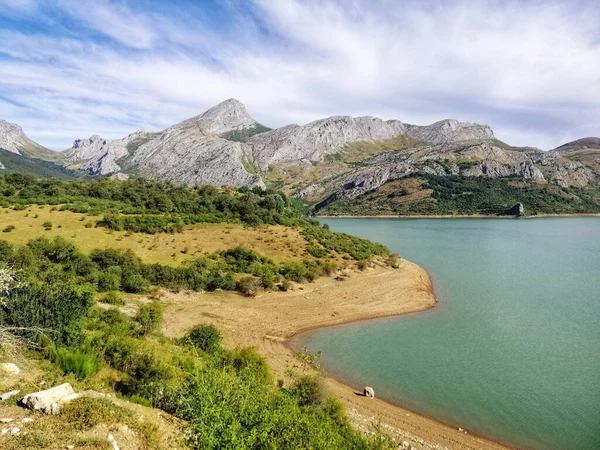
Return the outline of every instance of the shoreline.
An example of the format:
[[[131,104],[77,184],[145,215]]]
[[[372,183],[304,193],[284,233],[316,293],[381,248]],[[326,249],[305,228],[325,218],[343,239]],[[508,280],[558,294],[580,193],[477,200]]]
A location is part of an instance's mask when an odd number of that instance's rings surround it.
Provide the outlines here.
[[[165,322],[163,330],[167,336],[180,336],[190,327],[202,322],[212,323],[222,330],[226,347],[253,346],[268,362],[275,376],[285,380],[290,366],[299,364],[292,346],[294,337],[315,329],[363,321],[425,312],[433,309],[439,303],[434,294],[433,282],[426,270],[402,258],[399,269],[378,266],[364,271],[347,270],[347,277],[343,282],[323,276],[312,283],[299,285],[293,291],[263,294],[250,300],[233,293],[206,294],[184,293],[165,293]],[[326,373],[324,379],[327,390],[344,404],[349,420],[363,432],[379,422],[385,431],[426,449],[493,450],[514,448],[469,431],[463,430],[381,398],[370,399],[356,394],[358,390],[334,374]]]
[[[475,219],[526,219],[549,218],[561,218],[584,217],[600,217],[600,214],[590,213],[582,213],[580,214],[542,214],[527,216],[512,216],[508,215],[504,216],[487,215],[483,214],[463,215],[317,215],[312,217],[316,219],[400,219],[466,219],[470,218]]]

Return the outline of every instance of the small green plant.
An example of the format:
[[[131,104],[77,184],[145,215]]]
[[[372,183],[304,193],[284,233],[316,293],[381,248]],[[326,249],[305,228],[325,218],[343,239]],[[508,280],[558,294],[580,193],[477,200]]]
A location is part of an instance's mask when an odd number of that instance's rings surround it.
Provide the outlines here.
[[[10,226],[5,227],[2,231],[6,233],[13,231],[15,228],[16,227],[12,225],[8,225]]]
[[[44,222],[42,226],[43,226],[45,230],[49,230],[52,229],[53,225],[52,222],[47,221],[45,222]]]
[[[117,306],[121,306],[125,305],[125,302],[119,292],[115,291],[110,291],[100,298],[100,302],[108,304]]]
[[[196,326],[190,330],[188,332],[182,340],[184,344],[190,345],[208,353],[214,353],[219,349],[222,338],[218,329],[213,324],[202,324]]]
[[[102,398],[82,397],[72,401],[65,405],[61,412],[61,417],[74,428],[78,430],[87,430],[101,424],[108,426],[121,422],[128,418],[131,413],[119,406],[114,404],[111,400]]]
[[[139,311],[135,319],[141,326],[140,330],[140,334],[146,335],[154,331],[159,328],[162,321],[162,313],[163,315],[162,307],[156,302],[152,302],[142,306]]]
[[[322,370],[319,361],[322,356],[322,352],[318,352],[314,353],[309,350],[306,346],[303,346],[301,351],[296,353],[295,357],[310,367],[318,371]]]
[[[95,355],[75,351],[71,351],[67,349],[58,347],[51,347],[49,350],[49,359],[54,363],[58,365],[65,374],[72,373],[79,379],[89,378],[97,373],[99,369],[99,364]]]

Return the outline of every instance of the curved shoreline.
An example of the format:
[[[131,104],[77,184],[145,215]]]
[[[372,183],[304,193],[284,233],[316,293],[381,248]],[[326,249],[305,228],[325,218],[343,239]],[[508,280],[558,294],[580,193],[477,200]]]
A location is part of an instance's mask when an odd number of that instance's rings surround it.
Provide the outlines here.
[[[342,323],[323,326],[314,326],[296,332],[287,339],[284,344],[290,352],[294,354],[300,350],[296,347],[300,344],[294,341],[303,335],[312,331],[328,328],[339,327],[355,323],[375,321],[409,316],[424,313],[430,311],[437,307],[439,302],[436,296],[436,303],[428,308],[405,313],[357,319]],[[424,413],[415,411],[399,402],[389,399],[383,396],[378,396],[379,401],[388,404],[390,407],[412,412],[411,413],[436,422],[449,428],[458,431],[457,425]],[[355,391],[355,395],[359,395],[361,388],[355,386],[349,381],[342,376],[330,371],[323,370],[323,374],[329,379]],[[465,433],[488,442],[496,444],[502,448],[518,450],[518,447],[508,444],[476,432],[466,428],[461,428]],[[434,297],[436,290],[432,289]]]
[[[202,322],[211,322],[223,330],[225,345],[230,346],[254,346],[267,361],[276,376],[286,380],[290,364],[297,365],[298,361],[290,344],[293,337],[313,329],[429,311],[438,303],[433,291],[432,279],[424,269],[415,264],[403,259],[398,269],[380,266],[362,272],[347,270],[347,278],[341,281],[326,277],[319,278],[315,282],[299,286],[292,291],[263,294],[249,300],[232,293],[207,294],[187,293],[165,293],[165,318],[163,330],[167,336],[179,336],[192,326]],[[370,425],[380,423],[386,431],[416,444],[419,448],[473,450],[485,449],[496,450],[510,448],[500,443],[470,432],[461,431],[436,419],[415,412],[380,398],[370,399],[356,395],[357,389],[327,373],[325,379],[328,390],[344,404],[350,420],[361,429],[366,431]]]

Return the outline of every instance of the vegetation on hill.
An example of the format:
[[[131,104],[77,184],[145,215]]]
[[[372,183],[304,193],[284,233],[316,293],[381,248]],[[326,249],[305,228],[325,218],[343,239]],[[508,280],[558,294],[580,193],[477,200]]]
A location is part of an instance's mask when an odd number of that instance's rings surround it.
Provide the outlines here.
[[[19,247],[0,240],[0,266],[8,275],[8,288],[0,291],[0,327],[26,342],[37,343],[39,356],[46,359],[63,376],[76,381],[80,387],[111,389],[123,398],[163,410],[186,421],[185,444],[191,448],[257,448],[382,449],[393,448],[393,442],[378,433],[366,437],[350,425],[340,403],[326,393],[319,378],[293,372],[287,382],[275,383],[264,359],[251,348],[224,349],[218,329],[200,324],[181,339],[168,339],[160,334],[162,311],[157,288],[201,290],[236,290],[248,297],[263,289],[288,289],[290,281],[303,282],[334,272],[339,257],[360,260],[389,253],[383,246],[329,230],[303,218],[300,209],[286,197],[273,191],[221,190],[210,188],[186,188],[139,180],[125,182],[109,180],[64,182],[11,174],[0,178],[0,200],[23,214],[34,214],[38,207],[29,212],[33,203],[63,204],[106,213],[99,221],[117,221],[109,227],[124,227],[127,219],[135,216],[159,221],[177,215],[186,227],[186,217],[212,213],[216,220],[249,223],[288,223],[296,227],[307,242],[307,257],[294,261],[277,261],[241,246],[190,257],[180,265],[150,264],[137,257],[131,250],[104,248],[85,253],[64,237],[38,237]],[[106,401],[81,400],[64,409],[65,418],[72,418],[71,428],[88,429],[100,423],[120,423],[130,416]],[[151,301],[142,305],[132,318],[109,305],[122,305],[124,296],[145,293]],[[50,233],[62,229],[61,217],[75,214],[55,210]],[[39,435],[44,442],[52,442],[53,437]],[[19,436],[14,440],[25,444]],[[38,233],[46,233],[40,226]]]
[[[569,214],[600,213],[600,192],[595,189],[561,188],[553,185],[535,183],[521,179],[426,175],[418,175],[389,182],[378,188],[354,199],[342,199],[327,205],[316,212],[323,215],[397,215],[471,215],[475,214],[494,215],[506,215],[517,202],[524,205],[526,215],[549,214]]]
[[[241,142],[245,142],[253,136],[260,133],[266,132],[272,130],[270,128],[258,123],[256,123],[253,127],[241,129],[242,130],[234,130],[221,134],[222,138],[232,141]]]
[[[67,180],[81,177],[81,175],[73,171],[63,167],[51,161],[36,158],[25,155],[19,155],[0,148],[0,162],[5,168],[0,170],[0,174],[9,174],[14,173],[21,174],[25,174],[38,177],[55,178],[62,180]]]

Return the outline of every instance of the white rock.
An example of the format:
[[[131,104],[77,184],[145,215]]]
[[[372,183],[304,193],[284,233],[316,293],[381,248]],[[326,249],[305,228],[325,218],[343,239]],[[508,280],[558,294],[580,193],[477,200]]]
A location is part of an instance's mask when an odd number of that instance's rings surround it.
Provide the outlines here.
[[[364,396],[371,398],[375,398],[374,390],[372,387],[368,386],[366,386],[363,392]]]
[[[12,363],[1,363],[0,366],[0,370],[10,374],[17,375],[21,372],[19,368],[16,364]]]
[[[9,423],[13,421],[13,419],[11,418],[4,418],[0,420],[0,422],[5,423]]]
[[[34,422],[34,419],[26,417],[26,418],[21,419],[20,422],[23,423],[29,423]]]
[[[29,409],[36,410],[41,410],[48,414],[57,414],[60,409],[60,404],[67,402],[79,397],[79,394],[75,393],[72,387],[68,382],[49,389],[29,394],[23,398],[23,402]]]
[[[0,395],[0,401],[3,401],[9,399],[14,396],[20,393],[22,391],[18,390],[13,390]]]
[[[120,449],[113,435],[112,434],[108,434],[108,441],[112,444],[113,448],[113,450],[120,450]]]
[[[10,429],[12,435],[16,435],[20,433],[21,429],[17,427],[13,427],[12,429],[11,427],[11,431]]]
[[[10,428],[4,428],[1,430],[1,434],[5,434],[9,432],[10,430]]]

